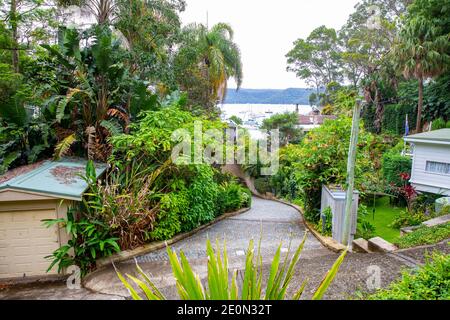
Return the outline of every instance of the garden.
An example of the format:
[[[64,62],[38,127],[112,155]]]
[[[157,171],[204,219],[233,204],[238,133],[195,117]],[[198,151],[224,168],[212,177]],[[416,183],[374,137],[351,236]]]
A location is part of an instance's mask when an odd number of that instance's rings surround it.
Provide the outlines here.
[[[172,152],[181,141],[173,133],[182,130],[192,136],[196,131],[195,123],[201,123],[201,134],[207,137],[209,131],[224,132],[229,126],[221,117],[219,105],[226,97],[228,81],[233,80],[239,90],[243,81],[243,68],[240,49],[235,40],[233,28],[227,23],[182,25],[181,15],[187,4],[182,0],[125,1],[45,1],[0,1],[0,174],[45,160],[80,158],[88,161],[82,178],[88,187],[82,201],[70,207],[65,218],[45,220],[46,228],[57,227],[66,231],[71,239],[47,257],[50,270],[63,271],[73,265],[79,266],[82,277],[95,270],[97,260],[152,243],[162,242],[198,229],[229,213],[252,207],[252,193],[239,179],[222,171],[222,166],[203,155],[200,164],[182,164],[173,162]],[[298,39],[286,56],[288,69],[315,90],[308,100],[315,112],[336,116],[308,132],[298,128],[298,113],[278,114],[264,121],[261,130],[280,130],[279,170],[271,177],[260,174],[266,160],[259,157],[256,164],[246,164],[241,167],[254,181],[256,190],[300,206],[306,221],[319,233],[330,237],[333,213],[331,208],[321,211],[322,186],[334,185],[346,189],[353,110],[358,101],[363,100],[355,167],[355,187],[360,197],[356,237],[366,239],[378,236],[402,248],[436,244],[450,238],[449,223],[425,228],[422,222],[449,214],[450,205],[436,210],[435,201],[442,196],[420,192],[411,184],[412,162],[405,136],[426,130],[433,131],[450,127],[450,87],[449,6],[442,6],[441,0],[390,1],[379,0],[384,15],[376,32],[365,24],[372,1],[361,1],[340,31],[321,25],[305,39]],[[299,246],[283,258],[280,245],[273,258],[266,287],[262,289],[262,257],[251,242],[246,252],[242,286],[238,290],[236,273],[229,274],[226,248],[207,243],[208,289],[195,275],[184,254],[166,249],[182,299],[284,299],[307,236]],[[367,299],[448,299],[449,256],[435,253],[417,273],[403,273],[401,279]],[[117,273],[134,298],[165,299],[139,265],[137,271],[145,281]],[[343,251],[314,292],[314,299],[321,299],[348,254]],[[75,4],[94,18],[93,24],[69,23],[61,12]],[[107,173],[97,180],[96,163],[108,164]],[[303,284],[291,298],[300,299],[305,288]],[[209,142],[206,137],[196,148],[206,148]],[[182,154],[187,159],[196,158],[191,150]],[[412,228],[411,232],[401,237],[401,228]],[[250,133],[241,130],[240,135],[247,139]]]

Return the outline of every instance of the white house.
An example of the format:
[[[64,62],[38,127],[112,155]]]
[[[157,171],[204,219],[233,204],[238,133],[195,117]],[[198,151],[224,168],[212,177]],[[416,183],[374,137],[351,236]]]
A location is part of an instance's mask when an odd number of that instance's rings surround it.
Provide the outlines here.
[[[426,192],[448,196],[450,196],[450,129],[442,129],[423,133],[417,134],[406,137],[405,140],[413,146],[413,156],[412,173],[410,183],[420,192]]]

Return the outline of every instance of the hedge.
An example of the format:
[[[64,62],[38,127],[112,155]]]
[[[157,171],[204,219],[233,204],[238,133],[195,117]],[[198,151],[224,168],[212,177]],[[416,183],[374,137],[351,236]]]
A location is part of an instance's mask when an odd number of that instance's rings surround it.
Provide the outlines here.
[[[411,174],[412,162],[411,158],[403,156],[399,154],[395,153],[387,153],[383,155],[382,163],[382,167],[383,175],[388,185],[394,184],[396,186],[402,186],[403,182],[399,175],[402,173],[406,173]]]
[[[414,130],[415,128],[417,117],[416,108],[406,105],[396,104],[391,105],[385,105],[384,117],[382,127],[384,132],[387,132],[402,135],[405,133],[405,129],[406,115],[408,115],[408,119],[410,130]]]
[[[411,107],[410,105],[396,104],[392,104],[384,106],[384,114],[382,124],[382,131],[386,133],[390,133],[400,135],[404,135],[405,129],[406,115],[408,115],[408,119],[410,130],[414,130],[415,128],[417,116],[416,111],[416,107]],[[375,117],[375,109],[376,109],[374,105],[369,105],[363,112],[362,116],[364,121],[365,127],[368,131],[373,132],[375,131],[375,125],[374,127]]]

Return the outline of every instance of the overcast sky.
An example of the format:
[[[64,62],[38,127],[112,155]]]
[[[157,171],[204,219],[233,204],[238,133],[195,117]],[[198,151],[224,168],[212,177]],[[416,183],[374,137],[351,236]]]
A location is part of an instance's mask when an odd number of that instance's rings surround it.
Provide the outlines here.
[[[306,38],[312,30],[322,25],[339,29],[347,20],[358,0],[278,0],[274,1],[262,0],[187,0],[187,6],[186,11],[182,13],[183,24],[194,22],[206,23],[206,17],[208,12],[210,26],[218,22],[227,22],[232,26],[235,32],[235,40],[241,48],[244,71],[244,77],[243,88],[255,88],[264,89],[271,88],[280,89],[296,87],[307,87],[302,80],[296,78],[294,74],[286,72],[286,54],[293,46],[293,42],[298,38]],[[230,81],[229,86],[235,87],[234,82]]]

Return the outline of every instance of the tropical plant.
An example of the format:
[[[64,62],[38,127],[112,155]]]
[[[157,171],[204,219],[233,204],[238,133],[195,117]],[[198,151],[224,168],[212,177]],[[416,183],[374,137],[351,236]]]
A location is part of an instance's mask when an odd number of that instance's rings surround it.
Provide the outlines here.
[[[78,6],[80,11],[86,12],[94,16],[98,24],[107,24],[111,22],[115,16],[117,7],[117,1],[113,0],[57,0],[57,5],[61,7]]]
[[[376,228],[367,218],[369,214],[367,207],[367,206],[363,205],[359,205],[358,209],[357,224],[356,237],[358,238],[362,238],[367,240],[371,238],[375,235]]]
[[[382,168],[383,178],[385,179],[387,186],[401,187],[405,184],[400,175],[402,173],[406,173],[411,174],[412,162],[411,158],[402,155],[394,150],[390,150],[382,156]]]
[[[43,154],[50,149],[52,141],[50,124],[39,114],[33,114],[35,107],[29,104],[33,102],[31,89],[24,81],[23,77],[19,74],[13,73],[8,65],[0,64],[0,100],[2,104],[0,111],[0,174],[13,167],[34,162],[40,158]]]
[[[252,196],[250,191],[234,181],[222,183],[219,187],[217,201],[217,214],[219,215],[225,213],[233,212],[244,207],[251,207]]]
[[[181,89],[186,90],[193,105],[198,104],[208,108],[210,112],[217,101],[225,98],[227,86],[227,80],[230,78],[235,78],[238,88],[241,86],[243,77],[240,51],[237,45],[233,40],[234,32],[230,25],[223,23],[218,23],[209,29],[201,24],[190,24],[183,29],[182,39],[180,48],[175,58],[175,65],[176,75],[180,84]],[[197,94],[194,88],[200,84],[202,91]]]
[[[129,55],[121,46],[121,42],[114,37],[110,29],[106,26],[97,26],[80,34],[76,29],[61,29],[59,46],[42,45],[50,54],[50,60],[46,62],[50,68],[57,68],[56,76],[58,81],[44,93],[50,97],[44,104],[44,112],[53,116],[56,121],[56,126],[62,134],[58,138],[58,147],[55,154],[56,159],[68,151],[72,143],[78,142],[90,159],[105,161],[112,149],[107,142],[107,138],[126,131],[132,118],[137,116],[140,111],[155,108],[156,102],[148,91],[143,89],[144,83],[138,79],[132,77],[128,63]],[[88,41],[89,45],[84,47],[79,46],[81,41]]]
[[[225,243],[222,252],[217,240],[216,250],[214,250],[209,240],[207,242],[208,267],[207,288],[204,287],[198,275],[194,273],[184,253],[180,251],[180,260],[174,250],[167,248],[168,254],[180,299],[186,300],[285,300],[287,292],[295,274],[295,269],[299,261],[301,252],[306,240],[306,233],[302,242],[291,258],[289,250],[282,262],[280,244],[271,264],[269,277],[264,291],[262,287],[262,273],[263,266],[259,244],[258,251],[255,256],[253,239],[249,244],[247,252],[242,284],[238,284],[237,270],[233,273],[230,281],[227,252]],[[149,276],[137,265],[137,269],[143,280],[137,278],[127,274],[127,280],[120,272],[116,270],[118,277],[129,291],[133,299],[138,300],[146,299],[151,300],[166,300],[164,296],[151,281]],[[322,299],[327,289],[331,283],[344,259],[347,252],[343,252],[326,275],[313,295],[312,300],[318,300]],[[307,283],[306,280],[297,291],[293,294],[292,299],[297,301],[301,298]],[[142,297],[128,280],[132,281],[142,292]]]
[[[67,244],[61,246],[50,255],[45,257],[52,262],[46,271],[48,272],[57,266],[58,273],[72,265],[76,265],[80,267],[83,276],[94,268],[96,259],[110,256],[114,253],[121,251],[117,242],[118,239],[110,236],[110,230],[106,224],[99,220],[89,220],[84,218],[78,219],[75,218],[77,215],[73,208],[67,211],[67,219],[44,220],[44,225],[49,228],[58,225],[61,229],[65,229],[70,238]]]
[[[407,79],[413,77],[418,80],[419,90],[416,131],[422,133],[422,120],[424,85],[424,79],[437,76],[444,73],[450,62],[450,56],[448,55],[449,45],[449,34],[440,35],[439,27],[431,21],[419,15],[409,17],[400,33],[398,41],[392,52],[392,56],[396,59],[396,68],[402,72]]]

